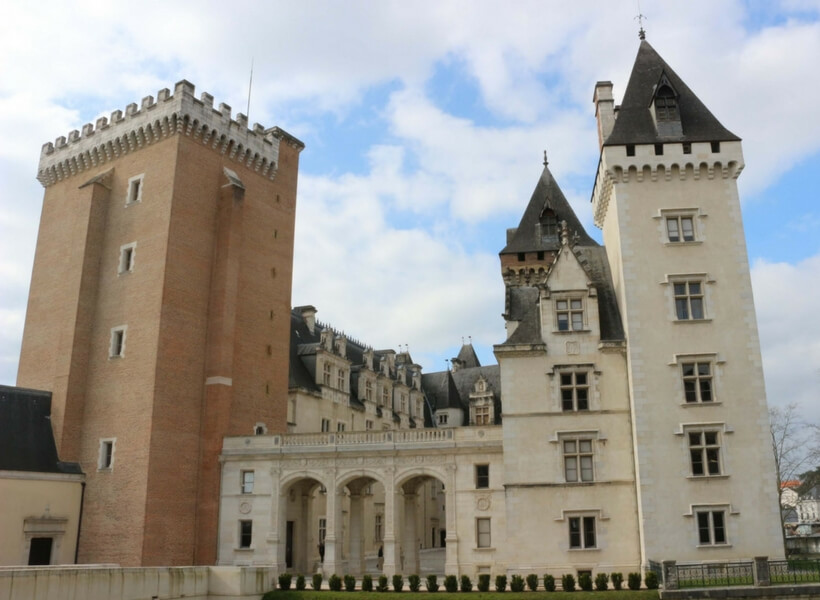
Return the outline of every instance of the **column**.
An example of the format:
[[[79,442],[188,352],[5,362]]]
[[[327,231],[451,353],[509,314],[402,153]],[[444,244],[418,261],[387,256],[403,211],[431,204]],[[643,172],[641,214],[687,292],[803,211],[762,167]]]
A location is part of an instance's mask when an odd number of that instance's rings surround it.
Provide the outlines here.
[[[363,499],[360,491],[354,492],[351,491],[350,498],[350,524],[349,528],[350,548],[350,555],[348,561],[348,573],[357,576],[362,575],[365,571],[364,558],[363,521]]]
[[[395,485],[395,472],[394,468],[390,467],[385,470],[385,506],[383,552],[383,573],[390,578],[397,573],[397,550],[396,545],[397,533],[397,509]]]
[[[326,578],[337,572],[340,566],[341,556],[341,544],[337,545],[337,541],[341,543],[341,531],[342,527],[341,512],[341,507],[342,503],[334,474],[331,485],[327,486],[326,503],[326,522],[325,555],[322,570]]]
[[[402,571],[407,574],[417,574],[419,571],[419,562],[417,520],[417,512],[416,508],[418,495],[414,493],[405,493],[404,498],[404,531],[402,543],[403,556],[404,560]]]
[[[282,497],[281,492],[280,477],[281,473],[278,468],[271,468],[270,472],[271,488],[271,506],[269,516],[269,530],[266,537],[266,541],[268,548],[268,557],[277,574],[285,572],[285,549],[280,540],[280,532],[284,531],[286,515],[286,499]]]
[[[445,556],[445,572],[456,574],[460,572],[458,557],[457,514],[456,499],[456,464],[446,465],[447,475],[447,480],[445,483],[445,511],[446,533],[445,539],[446,543]]]

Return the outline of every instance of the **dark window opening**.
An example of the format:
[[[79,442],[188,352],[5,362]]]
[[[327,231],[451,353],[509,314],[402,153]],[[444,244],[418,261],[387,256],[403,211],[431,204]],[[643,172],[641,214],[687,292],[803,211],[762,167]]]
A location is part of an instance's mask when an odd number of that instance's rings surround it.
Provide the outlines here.
[[[39,538],[32,538],[30,548],[28,563],[28,565],[49,565],[51,562],[51,557],[53,538],[49,537],[43,537]]]
[[[485,464],[480,465],[475,465],[476,487],[477,489],[482,488],[489,488],[489,465]]]
[[[683,154],[691,154],[692,150],[691,143],[683,143]]]
[[[556,236],[558,232],[558,223],[555,214],[551,211],[545,211],[541,216],[540,220],[541,228],[541,232],[543,236]]]
[[[537,258],[539,261],[544,260],[544,252],[542,251],[538,251],[537,254]]]
[[[719,153],[720,151],[720,142],[711,142],[711,151],[714,153]]]
[[[662,142],[658,144],[655,144],[654,151],[655,149],[655,155],[663,155],[664,151]]]
[[[250,548],[252,540],[252,521],[248,520],[240,521],[240,541],[239,548]]]
[[[525,260],[525,253],[519,253],[518,252],[517,257],[518,262],[524,262]]]
[[[626,155],[629,156],[635,156],[635,145],[633,144],[627,144],[626,147]]]

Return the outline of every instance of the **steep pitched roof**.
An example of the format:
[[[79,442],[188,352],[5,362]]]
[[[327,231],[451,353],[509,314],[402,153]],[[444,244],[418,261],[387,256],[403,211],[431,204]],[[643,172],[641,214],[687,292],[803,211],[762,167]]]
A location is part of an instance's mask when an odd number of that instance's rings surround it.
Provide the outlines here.
[[[738,137],[726,129],[712,114],[694,93],[661,57],[649,43],[643,40],[640,45],[630,78],[611,133],[604,142],[604,146],[631,144],[646,144],[666,142],[740,141]],[[657,85],[664,74],[678,95],[677,102],[679,108],[682,131],[682,135],[667,136],[659,137],[650,108]]]
[[[472,368],[481,366],[476,353],[471,343],[463,344],[456,358],[461,364],[461,368]]]
[[[48,473],[61,473],[82,474],[79,463],[63,462],[59,460],[53,434],[50,415],[51,401],[51,392],[41,391],[8,386],[0,386],[0,470]]]
[[[560,246],[560,240],[558,235],[548,236],[539,234],[540,218],[545,208],[552,210],[555,215],[557,222],[566,221],[571,238],[582,244],[595,244],[594,240],[588,236],[547,166],[545,166],[517,229],[512,232],[507,244],[500,254],[509,254],[522,252],[545,251],[556,251]]]

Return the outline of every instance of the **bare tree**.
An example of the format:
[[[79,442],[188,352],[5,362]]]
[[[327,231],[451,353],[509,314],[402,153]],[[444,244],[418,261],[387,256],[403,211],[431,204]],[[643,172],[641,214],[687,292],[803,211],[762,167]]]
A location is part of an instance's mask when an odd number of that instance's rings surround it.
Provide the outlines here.
[[[769,411],[770,421],[771,438],[775,461],[778,491],[778,501],[780,505],[781,530],[783,534],[784,546],[785,551],[785,526],[782,508],[782,496],[785,490],[783,483],[798,480],[802,474],[816,470],[818,458],[820,458],[820,445],[818,445],[818,426],[807,423],[800,417],[798,404],[793,403],[783,407],[771,407]]]

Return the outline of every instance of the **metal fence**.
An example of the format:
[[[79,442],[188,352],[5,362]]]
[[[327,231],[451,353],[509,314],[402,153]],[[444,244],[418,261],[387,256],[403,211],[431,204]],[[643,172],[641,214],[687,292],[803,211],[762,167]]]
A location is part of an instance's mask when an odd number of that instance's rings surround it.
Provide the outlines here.
[[[788,560],[769,560],[769,576],[772,584],[789,583],[801,583],[820,582],[820,560],[814,559],[792,559]]]
[[[731,562],[671,565],[667,568],[666,581],[673,577],[676,582],[678,588],[744,586],[754,586],[754,567],[752,561],[743,561],[741,562]]]

